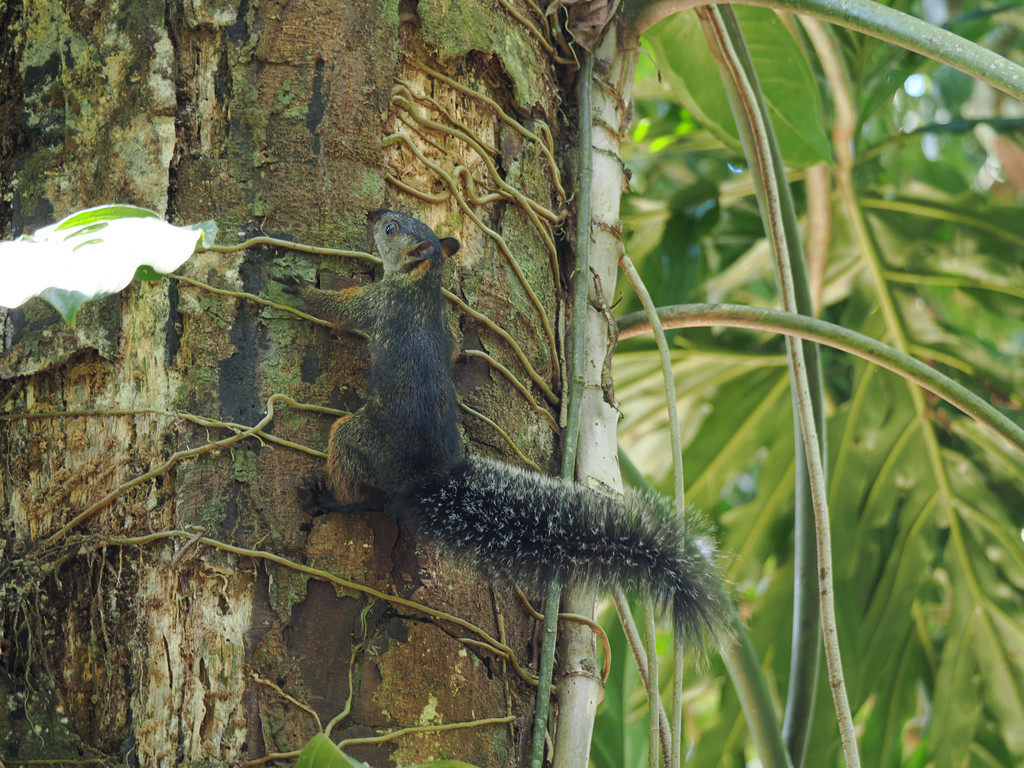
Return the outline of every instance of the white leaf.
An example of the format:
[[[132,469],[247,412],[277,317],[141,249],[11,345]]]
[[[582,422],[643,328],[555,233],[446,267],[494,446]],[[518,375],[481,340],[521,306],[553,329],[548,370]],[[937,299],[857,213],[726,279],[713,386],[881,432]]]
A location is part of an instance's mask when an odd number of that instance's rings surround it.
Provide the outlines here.
[[[83,301],[118,292],[129,284],[140,266],[149,266],[157,273],[164,274],[175,271],[193,252],[204,233],[196,229],[174,226],[164,221],[154,212],[132,206],[100,206],[80,212],[14,241],[0,242],[0,306],[17,307],[32,297],[50,289],[80,294]]]

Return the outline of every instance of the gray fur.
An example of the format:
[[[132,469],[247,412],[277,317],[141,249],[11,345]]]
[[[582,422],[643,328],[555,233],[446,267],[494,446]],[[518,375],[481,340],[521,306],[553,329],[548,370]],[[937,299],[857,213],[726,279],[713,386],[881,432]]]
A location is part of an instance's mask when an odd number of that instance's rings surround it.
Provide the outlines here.
[[[664,497],[628,490],[623,500],[597,493],[579,484],[572,484],[489,459],[472,456],[447,476],[424,480],[394,495],[391,508],[402,516],[416,520],[420,531],[460,557],[468,557],[487,574],[510,576],[526,588],[540,588],[554,578],[571,587],[583,585],[602,587],[615,583],[635,587],[645,596],[672,610],[675,630],[699,646],[706,629],[720,642],[730,636],[733,610],[713,560],[713,545],[701,517],[691,510],[682,516],[674,515]]]

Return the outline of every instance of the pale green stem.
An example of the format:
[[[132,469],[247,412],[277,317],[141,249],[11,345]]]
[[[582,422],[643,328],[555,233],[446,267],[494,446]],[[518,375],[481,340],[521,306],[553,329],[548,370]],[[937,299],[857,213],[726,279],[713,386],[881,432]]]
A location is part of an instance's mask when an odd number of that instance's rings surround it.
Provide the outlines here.
[[[630,609],[627,597],[621,585],[614,584],[609,588],[626,640],[638,669],[644,689],[648,691],[648,658]],[[662,750],[662,759],[668,764],[671,757],[667,749],[672,739],[668,719],[663,706],[658,698],[658,716]],[[635,486],[646,486],[647,481],[630,461],[623,451],[619,448],[619,458],[622,463],[624,479]],[[635,474],[629,475],[630,470]]]
[[[674,637],[673,654],[673,712],[670,768],[681,768],[682,760],[682,730],[683,704],[683,687],[685,652],[683,635],[678,634]]]
[[[542,768],[544,760],[544,748],[546,739],[548,714],[551,696],[557,631],[557,620],[561,598],[561,584],[556,578],[549,583],[545,604],[541,641],[541,654],[538,671],[538,688],[531,748],[531,768]]]
[[[825,498],[816,495],[815,486],[825,487],[825,453],[824,388],[817,345],[805,342],[787,342],[794,411],[796,467],[794,521],[794,603],[790,670],[784,730],[791,758],[799,767],[806,747],[814,704],[821,647],[819,625],[827,634],[830,628],[820,620],[827,611],[825,596],[831,592],[831,570],[821,568],[822,559],[820,526],[827,523],[827,512],[817,503]],[[768,111],[741,30],[730,7],[696,10],[716,57],[752,175],[773,256],[781,303],[784,310],[813,315],[811,292],[794,207]],[[852,739],[852,721],[844,689],[837,691],[836,709],[849,759],[857,760],[855,743]],[[814,456],[807,456],[804,449],[808,429],[801,416],[814,415]],[[833,681],[841,679],[838,645],[827,649]],[[806,388],[800,377],[806,371]]]
[[[645,642],[648,649],[647,686],[649,719],[648,724],[649,748],[648,764],[650,768],[659,768],[661,763],[660,756],[661,747],[660,742],[659,719],[660,706],[659,691],[659,671],[658,666],[655,619],[652,606],[650,601],[644,600],[642,604],[645,632]]]
[[[776,332],[808,340],[850,353],[893,372],[931,392],[1008,440],[1014,447],[1024,455],[1024,430],[992,405],[944,374],[914,358],[874,339],[846,328],[818,319],[777,310],[734,305],[691,304],[659,308],[658,313],[664,328],[671,329],[693,327],[725,326]],[[643,312],[634,312],[619,318],[619,336],[623,339],[649,332],[650,327]]]
[[[620,258],[620,265],[641,301],[645,313],[650,320],[661,363],[669,421],[670,441],[673,463],[674,494],[673,498],[675,514],[682,515],[685,509],[685,502],[682,457],[682,447],[677,406],[677,399],[669,347],[652,299],[634,265],[627,255],[623,254]]]
[[[630,257],[624,253],[619,261],[650,320],[658,355],[662,361],[662,375],[665,380],[665,397],[669,410],[669,430],[672,446],[673,507],[677,516],[686,512],[685,486],[683,482],[683,439],[679,432],[679,411],[677,406],[676,381],[672,371],[672,357],[669,353],[669,343],[665,337],[665,332],[657,318],[657,310]],[[678,768],[682,764],[683,716],[683,646],[682,637],[676,637],[672,676],[672,768]]]
[[[638,296],[650,321],[660,356],[669,420],[671,450],[673,462],[674,496],[674,511],[678,516],[685,513],[685,496],[682,457],[682,443],[680,433],[676,391],[668,344],[657,314],[656,308],[645,285],[627,254],[620,256],[620,265]],[[678,768],[681,764],[683,669],[684,649],[681,637],[676,637],[674,645],[672,738],[670,768]],[[658,696],[656,689],[652,695]]]
[[[792,765],[788,752],[780,734],[779,724],[757,655],[741,622],[736,620],[736,640],[723,650],[723,660],[734,686],[750,732],[763,765],[767,768],[788,768]]]

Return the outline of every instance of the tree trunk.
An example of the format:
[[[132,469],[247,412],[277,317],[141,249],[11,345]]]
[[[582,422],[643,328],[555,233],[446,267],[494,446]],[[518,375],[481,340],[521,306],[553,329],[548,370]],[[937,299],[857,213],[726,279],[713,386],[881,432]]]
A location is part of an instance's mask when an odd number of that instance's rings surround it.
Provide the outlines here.
[[[518,765],[529,740],[535,689],[494,646],[501,640],[524,668],[534,668],[534,622],[507,584],[488,584],[463,563],[452,562],[379,513],[313,516],[301,503],[296,483],[322,465],[321,451],[334,416],[269,400],[275,393],[311,405],[354,411],[365,386],[366,342],[254,300],[291,301],[269,277],[294,272],[333,288],[373,280],[375,267],[362,257],[319,257],[261,244],[242,251],[198,253],[175,278],[134,284],[117,296],[84,305],[72,330],[40,299],[0,316],[0,558],[0,696],[14,708],[0,707],[3,760],[96,758],[107,764],[158,766],[201,760],[233,765],[304,746],[323,724],[344,713],[330,734],[335,741],[400,729],[510,716],[511,722],[411,734],[376,745],[347,745],[345,751],[378,767],[450,756],[480,766]],[[464,244],[445,278],[450,291],[517,341],[522,356],[494,328],[452,303],[456,384],[463,402],[489,418],[463,413],[468,450],[521,463],[511,444],[548,473],[557,467],[558,348],[552,342],[560,297],[556,230],[566,202],[559,186],[564,67],[535,4],[475,2],[279,2],[203,3],[43,1],[0,5],[0,180],[0,228],[6,238],[32,230],[75,210],[107,202],[135,203],[160,211],[176,224],[215,219],[223,245],[260,234],[355,251],[368,250],[365,212],[381,207],[406,209]],[[436,612],[451,614],[486,632],[492,641]],[[270,415],[261,432],[228,442]],[[435,611],[387,599],[394,594]]]

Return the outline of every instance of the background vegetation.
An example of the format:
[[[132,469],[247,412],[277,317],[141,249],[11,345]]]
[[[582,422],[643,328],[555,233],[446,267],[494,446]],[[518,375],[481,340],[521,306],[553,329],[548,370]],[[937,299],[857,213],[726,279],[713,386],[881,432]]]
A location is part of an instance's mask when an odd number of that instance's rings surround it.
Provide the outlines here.
[[[1022,104],[960,73],[873,38],[792,18],[780,23],[764,10],[735,7],[770,105],[801,218],[818,316],[869,335],[928,362],[997,405],[1020,424],[1024,336]],[[823,350],[828,420],[828,467],[839,630],[846,678],[865,765],[1014,765],[1024,758],[1024,587],[1024,463],[1007,442],[898,377],[841,352]],[[695,19],[680,14],[652,29],[638,67],[633,143],[623,149],[633,176],[624,208],[626,246],[658,306],[704,301],[776,306],[775,279],[753,188],[711,56]],[[784,341],[775,335],[728,329],[671,331],[688,501],[716,517],[730,576],[743,599],[742,609],[777,703],[786,701],[793,596],[793,430]],[[621,441],[631,458],[667,493],[672,489],[661,370],[651,341],[623,341],[614,366],[622,412]],[[692,765],[747,765],[740,708],[718,663],[707,675],[690,677],[688,727],[697,744]],[[890,3],[1019,61],[1024,57],[1024,13],[1018,5],[969,2]],[[617,666],[608,693],[595,730],[596,765],[643,765],[646,752],[646,712],[632,673]],[[833,704],[822,674],[806,766],[841,764]],[[626,285],[622,311],[640,308]]]

